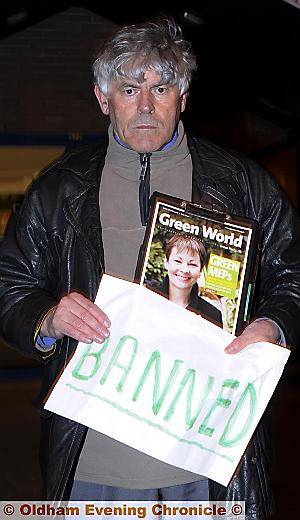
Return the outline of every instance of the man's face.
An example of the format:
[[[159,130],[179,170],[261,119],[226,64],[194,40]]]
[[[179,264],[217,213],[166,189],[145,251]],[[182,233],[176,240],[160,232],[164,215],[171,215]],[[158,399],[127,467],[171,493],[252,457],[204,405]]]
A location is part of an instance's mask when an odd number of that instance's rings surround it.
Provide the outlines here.
[[[188,249],[183,249],[182,251],[178,251],[176,246],[174,246],[171,251],[169,259],[165,261],[165,266],[168,271],[169,281],[170,287],[175,287],[178,289],[191,289],[199,277],[201,272],[201,263],[199,254],[190,252]]]
[[[138,152],[151,152],[159,150],[170,141],[173,135],[181,114],[185,107],[186,99],[186,94],[179,96],[178,85],[162,84],[159,75],[150,69],[145,72],[143,83],[139,83],[135,80],[128,78],[121,78],[111,83],[108,96],[104,95],[96,85],[95,93],[103,113],[109,116],[114,129],[121,141],[132,149]]]

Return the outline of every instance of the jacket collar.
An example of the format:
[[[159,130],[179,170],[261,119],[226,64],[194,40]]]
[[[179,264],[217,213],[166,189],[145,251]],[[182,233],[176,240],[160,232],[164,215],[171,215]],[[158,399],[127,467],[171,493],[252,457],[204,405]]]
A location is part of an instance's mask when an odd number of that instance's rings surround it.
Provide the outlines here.
[[[84,181],[85,186],[90,185],[100,185],[100,180],[108,145],[108,136],[106,135],[100,137],[99,141],[97,143],[79,147],[73,149],[62,158],[60,165],[60,170],[68,171],[76,175],[80,179]]]
[[[104,267],[104,259],[100,218],[99,205],[99,192],[100,184],[108,143],[108,139],[104,139],[95,146],[87,146],[79,150],[75,148],[61,164],[61,169],[71,172],[76,175],[78,182],[78,189],[65,199],[63,205],[63,210],[66,218],[71,225],[82,242],[90,252],[96,265],[97,270],[103,271]]]
[[[193,176],[192,201],[209,209],[231,213],[239,213],[245,193],[237,182],[236,177],[241,172],[241,163],[230,153],[207,141],[201,139],[197,139],[188,135],[187,137],[193,165]]]

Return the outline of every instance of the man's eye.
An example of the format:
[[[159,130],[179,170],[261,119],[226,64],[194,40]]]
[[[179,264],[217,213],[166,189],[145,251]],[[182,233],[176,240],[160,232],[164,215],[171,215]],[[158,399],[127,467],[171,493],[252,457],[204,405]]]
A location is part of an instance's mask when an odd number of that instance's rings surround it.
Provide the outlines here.
[[[135,89],[131,87],[127,87],[129,88],[125,88],[124,91],[126,95],[131,96],[135,93]]]
[[[159,94],[164,94],[167,90],[167,88],[162,86],[158,86],[156,89],[156,92]]]

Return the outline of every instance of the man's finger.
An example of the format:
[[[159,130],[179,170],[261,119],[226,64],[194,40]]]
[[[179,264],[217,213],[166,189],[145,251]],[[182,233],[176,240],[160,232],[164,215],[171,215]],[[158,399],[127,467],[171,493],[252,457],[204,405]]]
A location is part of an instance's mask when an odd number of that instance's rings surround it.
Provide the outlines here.
[[[249,344],[251,344],[247,341],[247,337],[246,339],[242,337],[242,335],[237,338],[236,338],[225,348],[225,352],[228,354],[234,354],[239,352]]]
[[[91,313],[91,306],[83,307],[75,301],[68,307],[67,312],[62,312],[58,315],[69,324],[80,330],[91,330],[92,335],[97,335],[99,332],[109,335],[108,327],[104,324],[109,322],[106,320],[106,316],[101,310],[101,313]]]
[[[109,319],[105,313],[95,304],[89,300],[79,293],[73,292],[68,295],[68,296],[79,304],[90,313],[93,317],[102,322],[103,322],[106,327],[110,327],[111,323]]]
[[[253,322],[249,325],[248,325],[240,336],[236,338],[224,349],[227,354],[234,354],[239,352],[243,349],[250,344],[258,342],[264,342],[277,343],[279,330],[277,325],[273,321],[265,319],[261,319]]]
[[[99,330],[97,333],[92,329],[86,325],[77,327],[75,323],[62,322],[60,325],[60,329],[64,331],[64,335],[67,335],[79,341],[86,343],[96,342],[97,343],[103,343],[110,334],[105,331]]]
[[[60,338],[67,335],[81,341],[95,341],[101,344],[109,335],[109,331],[110,321],[104,312],[93,303],[83,296],[78,293],[71,293],[62,298],[56,307],[45,319],[41,329],[42,335],[50,336],[56,338]]]

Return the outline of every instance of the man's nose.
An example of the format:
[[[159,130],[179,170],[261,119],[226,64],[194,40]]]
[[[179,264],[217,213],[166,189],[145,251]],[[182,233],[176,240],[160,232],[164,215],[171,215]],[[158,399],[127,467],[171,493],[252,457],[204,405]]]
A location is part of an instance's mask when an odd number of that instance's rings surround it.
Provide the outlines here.
[[[153,113],[155,109],[151,93],[147,91],[145,91],[140,93],[139,99],[138,108],[139,113],[151,114]]]

